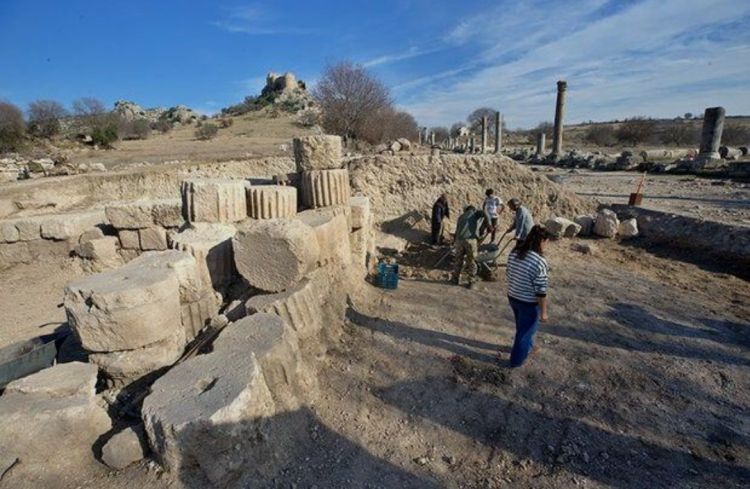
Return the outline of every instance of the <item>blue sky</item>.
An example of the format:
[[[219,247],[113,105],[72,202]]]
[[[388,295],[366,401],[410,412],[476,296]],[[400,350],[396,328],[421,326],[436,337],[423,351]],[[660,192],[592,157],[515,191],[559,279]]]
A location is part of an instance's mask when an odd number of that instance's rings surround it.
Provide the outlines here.
[[[68,104],[80,96],[94,96],[111,105],[117,99],[129,99],[148,107],[184,104],[210,113],[260,91],[267,71],[292,71],[312,85],[325,65],[348,59],[366,66],[391,88],[398,106],[414,114],[421,125],[447,125],[465,118],[472,109],[485,105],[501,109],[510,127],[530,127],[553,117],[556,80],[565,78],[569,85],[567,121],[602,120],[640,115],[671,117],[723,104],[729,114],[750,114],[750,0],[506,0],[484,1],[410,0],[373,2],[292,0],[273,2],[173,0],[146,1],[0,0],[0,97],[22,106],[35,99],[52,98]]]

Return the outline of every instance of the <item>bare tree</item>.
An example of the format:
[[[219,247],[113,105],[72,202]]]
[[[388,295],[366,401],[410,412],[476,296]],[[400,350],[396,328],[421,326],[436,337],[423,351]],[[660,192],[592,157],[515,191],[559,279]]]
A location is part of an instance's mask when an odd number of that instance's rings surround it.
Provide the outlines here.
[[[29,128],[32,133],[39,136],[50,137],[60,132],[60,119],[67,115],[66,109],[58,102],[51,100],[37,100],[29,104],[28,112]]]
[[[106,109],[104,103],[97,99],[90,97],[83,97],[74,101],[72,105],[74,115],[82,118],[89,119],[95,118],[108,112]]]
[[[554,123],[546,121],[544,122],[540,122],[532,131],[534,134],[543,133],[545,134],[546,139],[551,140],[553,137]]]
[[[617,130],[616,135],[618,140],[623,143],[635,145],[641,143],[647,142],[654,134],[656,127],[656,122],[643,116],[639,116],[624,120]]]
[[[444,141],[448,139],[450,135],[450,131],[447,127],[440,126],[434,127],[429,130],[434,133],[436,142],[440,142]]]
[[[466,124],[462,122],[456,122],[451,125],[450,130],[450,136],[454,137],[458,137],[460,132],[461,128],[465,127]]]
[[[478,133],[481,129],[482,120],[485,115],[488,119],[488,134],[494,134],[495,122],[497,111],[488,107],[482,107],[474,110],[467,118],[468,125],[473,131]],[[504,120],[503,122],[503,129],[506,129]]]
[[[25,125],[22,112],[17,106],[7,102],[0,102],[0,152],[7,151],[13,151],[18,150],[22,142],[25,129]]]
[[[366,129],[373,116],[377,117],[382,116],[382,112],[392,108],[392,99],[388,89],[362,66],[347,62],[343,62],[338,64],[326,67],[320,80],[313,91],[313,95],[320,106],[323,114],[322,125],[326,132],[340,135],[347,138],[358,138],[363,139],[362,134]]]

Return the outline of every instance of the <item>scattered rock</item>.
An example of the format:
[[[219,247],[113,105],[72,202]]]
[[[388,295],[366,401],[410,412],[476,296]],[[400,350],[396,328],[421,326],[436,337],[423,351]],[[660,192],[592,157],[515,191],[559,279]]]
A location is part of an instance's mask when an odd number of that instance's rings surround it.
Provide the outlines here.
[[[639,234],[638,230],[637,221],[634,217],[620,222],[618,229],[618,234],[621,238],[625,239],[634,237]]]
[[[113,436],[102,448],[102,461],[109,467],[117,470],[122,469],[144,458],[146,453],[146,444],[144,437],[143,425],[140,424],[134,427],[129,427]]]
[[[571,249],[574,251],[579,252],[583,254],[594,254],[596,251],[596,247],[593,243],[580,242],[576,242],[571,244]]]
[[[597,214],[594,225],[593,232],[595,235],[608,238],[614,238],[617,234],[619,226],[619,221],[616,214],[611,209],[601,209]]]

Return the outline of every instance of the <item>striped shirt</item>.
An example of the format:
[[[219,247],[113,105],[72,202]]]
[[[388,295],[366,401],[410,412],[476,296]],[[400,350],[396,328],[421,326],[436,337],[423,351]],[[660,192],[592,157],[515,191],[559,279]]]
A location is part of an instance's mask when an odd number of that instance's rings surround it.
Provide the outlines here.
[[[548,281],[548,274],[549,270],[547,262],[544,257],[532,251],[528,251],[523,261],[517,257],[517,251],[513,250],[509,255],[507,265],[506,272],[508,287],[508,295],[517,300],[525,302],[537,302],[537,297],[541,297],[546,296]]]

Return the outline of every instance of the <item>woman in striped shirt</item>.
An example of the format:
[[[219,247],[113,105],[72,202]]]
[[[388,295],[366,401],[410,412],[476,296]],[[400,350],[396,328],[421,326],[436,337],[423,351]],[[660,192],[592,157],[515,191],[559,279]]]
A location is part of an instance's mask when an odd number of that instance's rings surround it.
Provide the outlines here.
[[[544,247],[550,236],[545,228],[539,225],[534,225],[529,233],[527,239],[511,252],[508,259],[506,272],[508,285],[508,298],[515,317],[516,327],[516,333],[511,353],[510,367],[519,367],[523,364],[533,347],[534,336],[539,326],[539,322],[547,322],[546,298],[548,282],[548,265],[543,255]]]

